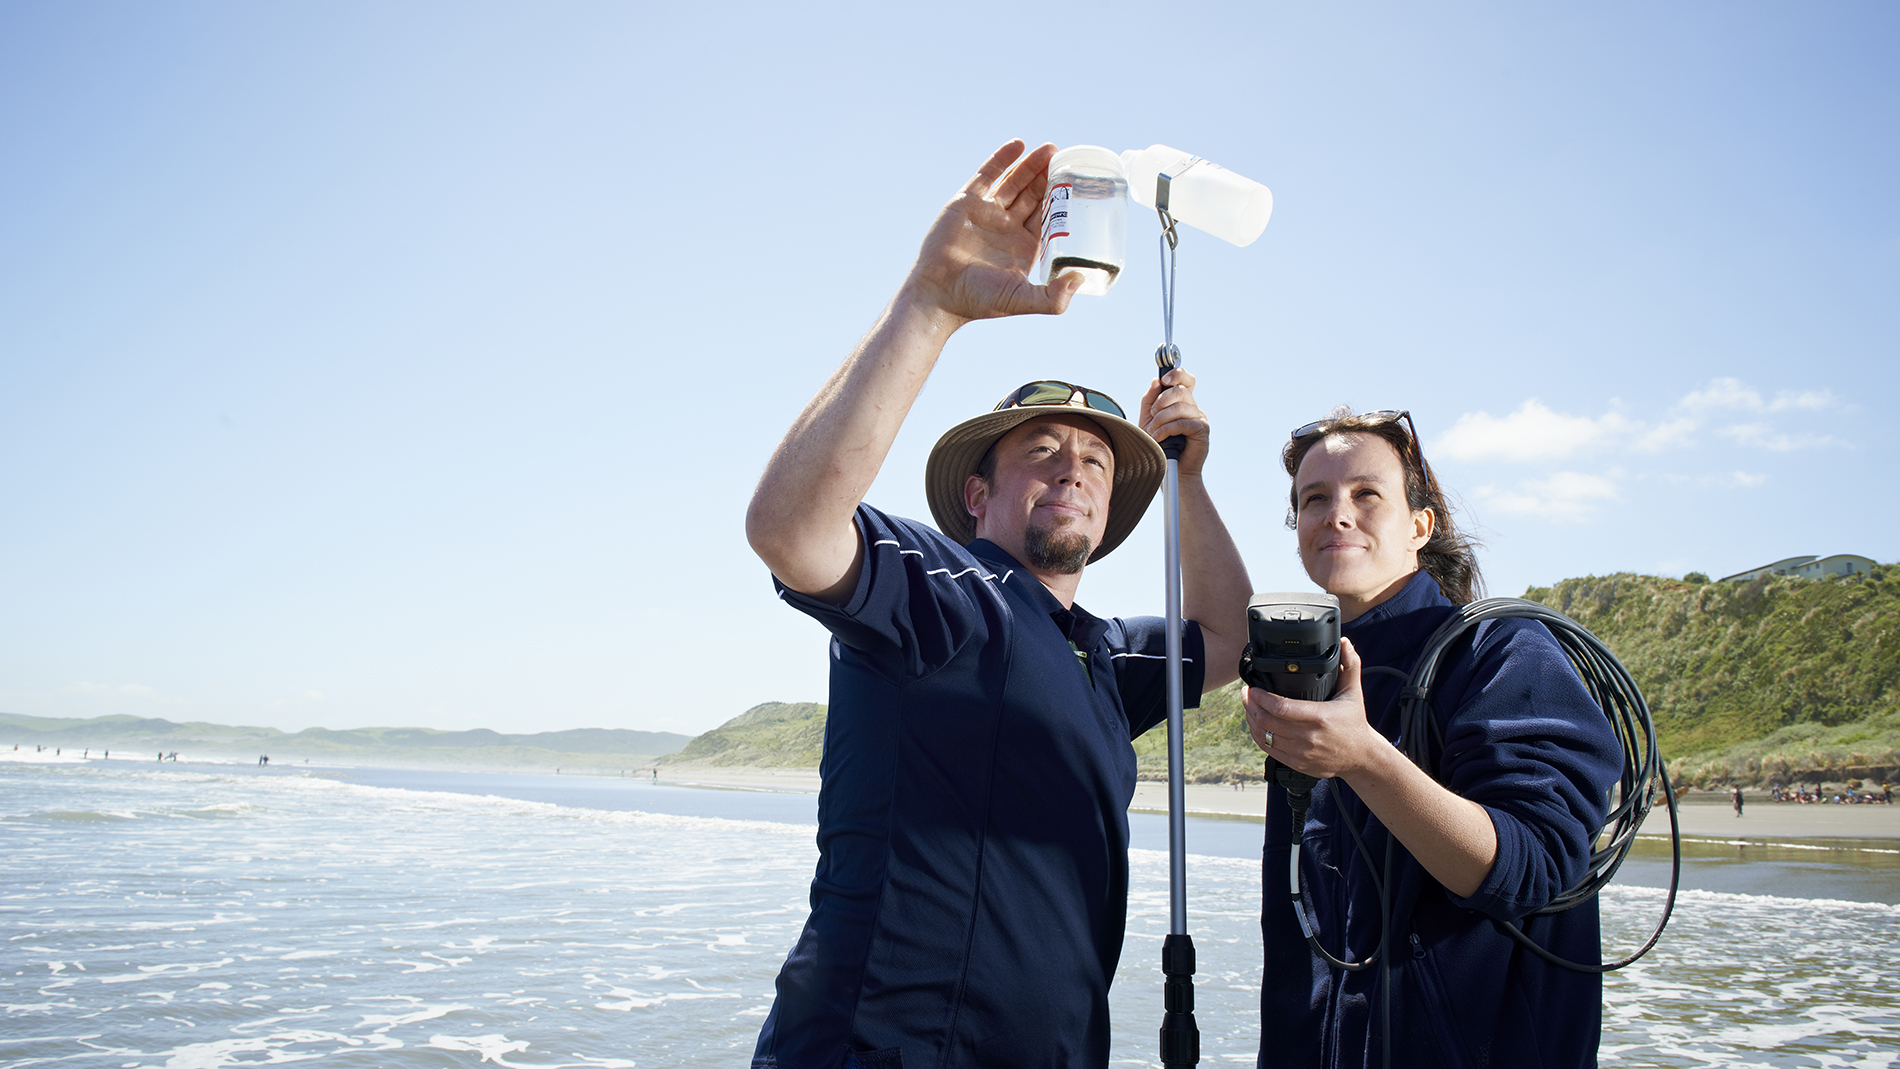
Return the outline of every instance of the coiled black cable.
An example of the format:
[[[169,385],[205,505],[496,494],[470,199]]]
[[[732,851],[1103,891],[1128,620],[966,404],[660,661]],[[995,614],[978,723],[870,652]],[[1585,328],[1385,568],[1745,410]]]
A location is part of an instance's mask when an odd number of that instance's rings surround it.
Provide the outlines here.
[[[1574,963],[1556,956],[1526,937],[1516,923],[1495,922],[1521,944],[1547,962],[1574,971],[1602,973],[1625,967],[1644,956],[1658,942],[1673,910],[1680,874],[1680,834],[1675,796],[1659,751],[1652,715],[1639,689],[1621,662],[1598,638],[1565,614],[1539,603],[1517,598],[1487,598],[1458,607],[1427,641],[1400,700],[1399,718],[1400,739],[1404,752],[1418,766],[1432,774],[1427,739],[1439,736],[1437,722],[1430,716],[1430,691],[1441,657],[1457,638],[1483,622],[1504,618],[1529,618],[1542,623],[1559,643],[1599,708],[1606,714],[1622,750],[1623,762],[1616,797],[1584,878],[1535,913],[1539,915],[1563,912],[1593,898],[1609,882],[1628,855],[1638,831],[1653,806],[1659,784],[1671,823],[1672,875],[1661,918],[1645,945],[1627,957],[1605,964]]]
[[[1617,793],[1584,877],[1534,913],[1561,913],[1589,901],[1616,876],[1656,798],[1659,781],[1670,825],[1670,875],[1662,916],[1642,948],[1625,958],[1595,966],[1565,960],[1540,946],[1509,920],[1496,923],[1540,959],[1576,972],[1611,972],[1636,961],[1660,941],[1676,902],[1676,888],[1682,879],[1682,834],[1676,813],[1676,788],[1670,784],[1657,743],[1657,728],[1642,693],[1615,653],[1580,623],[1547,606],[1519,598],[1485,598],[1460,607],[1429,637],[1398,703],[1398,738],[1407,757],[1428,773],[1433,771],[1426,741],[1439,731],[1431,712],[1431,690],[1440,659],[1460,635],[1492,619],[1533,619],[1548,628],[1603,713],[1623,750],[1623,771],[1617,780]]]
[[[1560,913],[1590,900],[1610,882],[1627,855],[1659,792],[1665,801],[1671,825],[1672,874],[1661,918],[1643,947],[1623,959],[1603,964],[1575,963],[1556,956],[1527,937],[1517,924],[1493,919],[1498,926],[1542,960],[1573,971],[1601,973],[1623,968],[1641,958],[1658,942],[1673,910],[1680,877],[1680,838],[1676,799],[1658,748],[1653,718],[1639,688],[1615,655],[1588,630],[1564,614],[1539,603],[1517,598],[1488,598],[1461,606],[1430,636],[1409,678],[1392,667],[1366,667],[1365,673],[1381,672],[1405,678],[1399,710],[1400,744],[1409,759],[1435,778],[1428,740],[1443,741],[1430,706],[1431,690],[1443,655],[1461,635],[1484,622],[1504,618],[1529,618],[1542,623],[1559,643],[1590,694],[1610,722],[1623,757],[1614,803],[1597,838],[1585,876],[1533,915]],[[1348,962],[1325,950],[1303,904],[1297,853],[1312,779],[1269,760],[1269,774],[1281,777],[1293,811],[1293,846],[1289,869],[1292,903],[1308,944],[1332,967],[1357,971],[1384,959],[1391,918],[1385,878],[1374,876],[1381,898],[1381,934],[1374,953],[1356,962]],[[1346,821],[1369,872],[1376,871],[1357,827]],[[1384,872],[1390,872],[1393,841],[1388,839]],[[1389,1012],[1389,968],[1383,972]]]

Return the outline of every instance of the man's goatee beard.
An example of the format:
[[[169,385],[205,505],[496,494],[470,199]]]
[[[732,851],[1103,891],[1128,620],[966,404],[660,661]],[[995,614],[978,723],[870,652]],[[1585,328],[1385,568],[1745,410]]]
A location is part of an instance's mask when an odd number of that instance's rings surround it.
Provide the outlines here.
[[[1032,525],[1025,528],[1025,551],[1030,565],[1037,569],[1058,574],[1075,574],[1082,571],[1094,547],[1087,536],[1075,531]]]

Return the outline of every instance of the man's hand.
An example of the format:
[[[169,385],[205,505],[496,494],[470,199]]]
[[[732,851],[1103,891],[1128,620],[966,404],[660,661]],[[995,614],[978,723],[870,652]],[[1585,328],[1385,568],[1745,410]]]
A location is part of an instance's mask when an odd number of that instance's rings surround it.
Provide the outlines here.
[[[1201,626],[1205,658],[1203,692],[1212,691],[1237,677],[1239,656],[1247,637],[1246,605],[1252,587],[1238,550],[1208,495],[1201,471],[1208,455],[1209,420],[1194,398],[1195,376],[1177,367],[1151,383],[1140,404],[1138,425],[1158,441],[1179,434],[1188,439],[1178,465],[1184,616]]]
[[[1193,396],[1196,378],[1184,369],[1176,368],[1150,383],[1140,405],[1139,425],[1159,442],[1177,434],[1186,436],[1187,444],[1180,459],[1179,470],[1182,476],[1198,476],[1208,456],[1210,435],[1209,421]]]
[[[1001,146],[942,210],[925,237],[916,262],[898,299],[914,301],[953,319],[953,328],[971,320],[1019,314],[1061,314],[1082,282],[1079,272],[1058,277],[1052,286],[1033,286],[1028,277],[1038,252],[1048,166],[1056,147],[1046,143],[1024,155],[1025,143],[1018,138]]]
[[[951,334],[969,320],[1025,313],[1059,314],[1082,281],[1064,275],[1053,287],[1031,286],[1027,274],[1037,255],[1047,168],[1055,147],[1046,144],[1024,155],[1024,142],[1013,140],[994,153],[937,217],[903,286],[868,334],[799,415],[766,466],[747,513],[747,536],[756,553],[787,588],[833,603],[844,602],[855,587],[866,552],[854,522],[854,512],[877,475],[904,420]]]

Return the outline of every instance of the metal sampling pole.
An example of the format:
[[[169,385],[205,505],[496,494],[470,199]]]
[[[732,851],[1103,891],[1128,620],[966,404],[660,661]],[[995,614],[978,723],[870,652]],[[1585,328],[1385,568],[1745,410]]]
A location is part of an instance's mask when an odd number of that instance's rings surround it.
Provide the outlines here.
[[[1193,1012],[1194,947],[1186,925],[1184,765],[1182,671],[1182,610],[1178,460],[1186,444],[1186,436],[1174,435],[1161,443],[1167,458],[1163,491],[1165,515],[1166,671],[1168,714],[1170,890],[1170,929],[1163,946],[1164,1015],[1160,1033],[1160,1055],[1165,1069],[1186,1069],[1199,1061],[1199,1035]],[[1181,354],[1172,337],[1177,230],[1169,209],[1170,175],[1158,175],[1155,204],[1163,227],[1161,242],[1164,318],[1164,344],[1155,351],[1159,376],[1181,366]]]

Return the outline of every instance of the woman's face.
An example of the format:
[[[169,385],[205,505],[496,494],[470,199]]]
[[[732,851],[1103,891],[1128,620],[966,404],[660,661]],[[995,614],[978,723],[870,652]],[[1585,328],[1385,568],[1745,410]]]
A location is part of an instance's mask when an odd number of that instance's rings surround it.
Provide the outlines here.
[[[1375,435],[1350,433],[1329,435],[1306,452],[1295,477],[1298,543],[1303,564],[1311,580],[1340,599],[1343,620],[1350,621],[1397,592],[1418,569],[1418,554],[1433,530],[1431,512],[1407,507],[1402,460],[1390,443]]]

